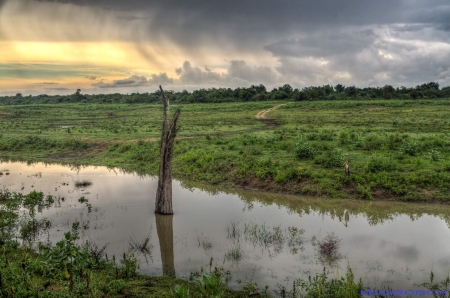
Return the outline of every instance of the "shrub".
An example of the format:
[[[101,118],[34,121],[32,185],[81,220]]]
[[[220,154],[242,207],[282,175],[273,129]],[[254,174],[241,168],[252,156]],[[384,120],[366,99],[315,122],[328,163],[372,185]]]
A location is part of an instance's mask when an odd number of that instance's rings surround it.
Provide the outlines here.
[[[303,135],[298,141],[295,146],[294,152],[296,157],[299,159],[303,159],[314,158],[315,154],[316,156],[316,151],[309,143],[304,140]]]
[[[400,150],[401,153],[404,154],[412,156],[416,156],[418,154],[419,150],[419,148],[417,142],[408,140],[404,140]]]
[[[289,169],[283,168],[285,169],[278,170],[276,173],[274,180],[278,183],[284,184],[291,180],[295,179],[299,176],[298,175],[297,169],[293,168],[287,168]]]
[[[320,131],[319,135],[319,139],[321,140],[328,141],[333,141],[334,139],[334,131],[325,129],[321,131]]]
[[[348,298],[357,298],[361,297],[361,292],[363,289],[362,279],[356,284],[354,280],[354,275],[350,267],[348,266],[346,276],[339,279],[331,279],[324,273],[320,275],[316,275],[314,278],[309,277],[309,282],[301,279],[297,281],[297,285],[301,290],[302,297],[318,298],[321,297]]]
[[[428,153],[428,156],[431,161],[439,161],[441,158],[440,153],[439,151],[435,149],[431,149]]]
[[[318,159],[315,161],[320,164],[321,164],[326,167],[339,167],[343,166],[344,160],[344,155],[341,149],[337,148],[331,149],[333,150],[328,151],[324,154]]]
[[[367,171],[369,172],[373,172],[390,171],[395,170],[396,166],[396,164],[392,158],[390,158],[375,155],[370,157],[368,162],[367,165]]]
[[[443,163],[443,170],[445,171],[449,171],[450,173],[450,161],[446,161],[448,162]]]
[[[341,144],[343,145],[348,143],[350,139],[350,134],[346,131],[341,131],[339,135],[339,139],[340,143]]]
[[[402,143],[403,139],[398,133],[394,134],[389,134],[386,139],[386,147],[391,150],[395,150],[398,149],[399,145]]]
[[[354,143],[356,148],[363,148],[364,146],[364,142],[363,138],[359,135],[355,135],[354,139]]]
[[[382,139],[375,135],[370,135],[365,138],[364,145],[363,147],[367,150],[379,149],[382,145],[383,144]]]

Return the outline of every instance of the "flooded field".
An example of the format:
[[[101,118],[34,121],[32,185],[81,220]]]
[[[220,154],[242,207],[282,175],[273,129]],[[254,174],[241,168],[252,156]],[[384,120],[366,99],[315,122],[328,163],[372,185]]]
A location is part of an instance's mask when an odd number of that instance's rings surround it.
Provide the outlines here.
[[[450,267],[450,207],[446,205],[424,205],[406,203],[335,200],[279,195],[242,190],[229,191],[208,186],[192,185],[177,181],[173,183],[174,216],[155,216],[154,207],[157,179],[152,176],[141,176],[103,167],[74,167],[36,163],[2,162],[0,166],[0,188],[26,193],[36,190],[59,197],[52,206],[39,213],[39,218],[46,218],[52,222],[52,229],[40,240],[55,243],[64,237],[64,233],[70,230],[73,222],[79,221],[82,228],[81,241],[91,240],[101,246],[107,244],[106,251],[109,257],[122,258],[123,253],[133,252],[140,262],[140,273],[151,275],[167,274],[189,279],[191,272],[207,271],[219,267],[231,272],[231,288],[239,288],[241,282],[254,281],[261,287],[268,285],[273,290],[278,284],[290,285],[295,277],[304,279],[327,270],[332,276],[343,276],[349,264],[358,279],[362,277],[364,285],[376,288],[421,289],[420,284],[429,280],[431,269],[438,280],[447,278]],[[335,245],[329,254],[320,249],[325,240],[335,239]]]

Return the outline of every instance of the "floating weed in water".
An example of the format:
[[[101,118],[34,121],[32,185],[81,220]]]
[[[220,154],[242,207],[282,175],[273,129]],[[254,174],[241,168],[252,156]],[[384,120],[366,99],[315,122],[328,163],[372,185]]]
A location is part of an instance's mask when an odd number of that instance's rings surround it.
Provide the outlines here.
[[[236,245],[236,246],[232,248],[225,253],[225,257],[228,261],[237,262],[238,262],[243,258],[244,254],[244,253],[240,245]]]
[[[317,241],[317,245],[319,250],[320,255],[330,257],[338,255],[338,251],[342,240],[337,237],[334,233],[329,234],[321,240]]]
[[[334,233],[329,234],[321,240],[316,240],[312,243],[318,248],[319,256],[319,261],[325,266],[332,268],[338,267],[338,262],[342,257],[338,251],[340,247],[341,241]]]
[[[33,174],[27,177],[31,177],[42,178],[42,173],[40,172]]]
[[[212,246],[212,242],[208,237],[204,237],[202,232],[202,235],[200,236],[197,235],[198,247],[198,248],[202,247],[205,251],[211,251],[213,244]]]
[[[252,222],[245,222],[243,232],[239,227],[239,222],[237,223],[232,223],[231,227],[227,227],[228,234],[227,238],[233,240],[234,242],[238,242],[242,239],[247,242],[251,243],[254,247],[258,246],[261,247],[268,252],[271,257],[275,256],[280,253],[285,245],[289,248],[292,254],[296,254],[299,250],[303,250],[303,245],[304,241],[303,236],[304,230],[294,227],[290,227],[283,229],[279,226],[270,227],[265,224],[259,225]]]
[[[242,234],[241,230],[238,228],[239,222],[232,222],[231,224],[231,228],[229,227],[227,227],[227,238],[230,239],[237,240],[237,242],[242,235]]]
[[[143,239],[139,241],[137,239],[134,234],[130,237],[129,246],[129,252],[133,253],[137,252],[143,255],[145,259],[147,264],[148,264],[148,258],[152,259],[151,252],[151,250],[153,246],[154,245],[150,244],[151,234],[152,227],[151,226],[149,234]]]
[[[92,182],[88,180],[84,180],[86,179],[80,181],[76,181],[75,183],[75,187],[78,188],[88,187],[92,186]]]

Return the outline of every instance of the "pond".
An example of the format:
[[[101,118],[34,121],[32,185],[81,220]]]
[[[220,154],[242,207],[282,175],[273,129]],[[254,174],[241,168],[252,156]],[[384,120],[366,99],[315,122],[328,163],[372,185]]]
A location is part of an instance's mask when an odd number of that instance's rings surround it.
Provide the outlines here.
[[[34,190],[61,197],[52,207],[42,210],[38,217],[48,219],[54,224],[45,238],[54,244],[61,239],[75,221],[79,221],[83,227],[80,241],[90,240],[101,246],[107,244],[106,251],[109,257],[122,258],[123,253],[134,252],[139,261],[141,273],[151,275],[168,274],[187,279],[191,272],[221,268],[231,271],[230,288],[238,288],[248,281],[256,282],[260,288],[267,285],[274,290],[279,285],[290,286],[295,277],[305,279],[325,270],[335,277],[344,276],[349,264],[358,279],[362,278],[365,285],[375,288],[410,289],[423,289],[419,284],[428,281],[432,269],[438,281],[447,278],[450,266],[450,206],[442,205],[342,200],[283,195],[238,189],[229,190],[177,181],[173,183],[174,216],[155,216],[154,211],[157,177],[144,176],[104,167],[73,167],[55,164],[8,162],[1,162],[0,187],[26,194]],[[320,253],[320,246],[328,235],[335,235],[337,242],[335,253],[329,256]],[[145,243],[148,237],[148,250],[133,249],[133,245]],[[78,200],[84,196],[91,206]]]

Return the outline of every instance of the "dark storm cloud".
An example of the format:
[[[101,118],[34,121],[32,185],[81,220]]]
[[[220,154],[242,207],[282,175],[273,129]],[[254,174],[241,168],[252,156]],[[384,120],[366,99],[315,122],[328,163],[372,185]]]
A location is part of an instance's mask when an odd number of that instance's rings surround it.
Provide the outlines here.
[[[269,67],[265,66],[251,66],[242,60],[233,60],[230,64],[226,72],[221,72],[213,71],[207,67],[203,69],[197,66],[193,66],[189,61],[185,61],[181,67],[175,70],[179,78],[171,78],[166,73],[152,74],[148,77],[134,75],[128,78],[120,80],[115,80],[111,83],[106,83],[100,82],[92,84],[93,87],[100,88],[133,88],[147,86],[167,85],[176,87],[187,86],[187,89],[192,89],[192,86],[205,86],[209,87],[216,86],[248,86],[252,84],[269,84],[277,79],[277,75],[275,71]]]
[[[222,75],[220,73],[208,71],[204,71],[198,67],[193,67],[189,61],[185,61],[182,67],[176,69],[176,73],[180,76],[180,80],[182,84],[194,84],[213,83],[217,83],[222,79]]]
[[[92,84],[92,86],[99,88],[133,88],[145,86],[151,86],[163,84],[173,84],[174,80],[173,78],[168,77],[166,73],[161,73],[159,74],[151,74],[149,80],[146,76],[133,75],[128,78],[119,80],[115,80],[110,83],[105,83],[102,81]]]
[[[65,27],[34,26],[30,21],[29,27],[41,28],[43,32],[23,32],[24,39],[38,36],[43,39],[77,41],[113,40],[133,42],[137,52],[151,64],[161,68],[168,62],[160,59],[164,52],[155,50],[149,45],[161,45],[167,51],[176,50],[188,61],[175,71],[179,78],[171,78],[161,74],[146,78],[136,76],[106,84],[102,82],[96,83],[95,87],[105,88],[132,87],[145,86],[158,83],[195,85],[208,84],[212,87],[223,84],[234,86],[255,83],[276,84],[282,82],[298,86],[345,83],[359,86],[391,84],[395,86],[411,86],[428,81],[438,81],[442,86],[450,85],[450,6],[449,0],[277,0],[181,1],[177,0],[157,1],[130,0],[126,1],[110,0],[68,1],[45,1],[55,3],[55,9],[39,7],[35,9],[40,17],[34,22],[49,19],[58,24],[71,23]],[[221,64],[211,65],[202,59],[213,52],[218,62],[221,55],[232,61],[224,73],[210,70]],[[260,54],[266,52],[273,56],[272,64],[263,61],[249,65],[243,59],[254,54],[256,62]],[[28,2],[20,0],[28,5],[2,5],[15,13],[30,13]],[[5,25],[0,22],[0,38],[8,35]],[[201,68],[193,65],[207,63],[211,68]]]
[[[206,66],[204,71],[198,67],[193,67],[189,61],[185,61],[182,67],[175,70],[178,75],[181,84],[203,84],[212,83],[210,84],[219,83],[229,85],[239,85],[237,86],[264,83],[271,83],[277,80],[277,74],[270,67],[264,66],[248,66],[244,60],[231,60],[226,73],[222,73],[213,71]]]
[[[103,81],[96,83],[95,83],[91,85],[100,88],[107,88],[128,87],[134,87],[145,86],[149,84],[148,79],[144,76],[134,75],[128,78],[119,80],[115,80],[111,83],[103,83]]]
[[[245,61],[241,60],[235,60],[230,62],[231,64],[228,70],[228,78],[235,81],[240,80],[244,82],[253,83],[269,83],[273,82],[277,80],[277,75],[270,67],[264,66],[256,66],[252,67],[247,65]]]
[[[280,61],[277,70],[285,76],[293,78],[302,85],[344,82],[364,86],[372,86],[388,84],[410,86],[433,80],[439,81],[444,85],[450,83],[450,44],[447,42],[449,38],[433,30],[431,26],[383,26],[371,29],[356,27],[317,31],[301,38],[280,40],[265,47]]]
[[[164,37],[186,47],[198,47],[199,43],[208,43],[231,44],[237,48],[244,48],[259,41],[276,37],[280,34],[301,32],[305,33],[318,28],[333,28],[337,26],[406,23],[419,23],[448,24],[450,17],[450,4],[443,0],[379,0],[375,1],[367,0],[320,0],[245,0],[211,1],[198,0],[182,1],[175,0],[157,1],[127,0],[129,1],[107,0],[73,1],[58,1],[100,7],[107,7],[117,12],[115,16],[118,21],[134,24],[138,21],[143,21],[135,34],[128,32],[127,36],[121,37],[141,40],[150,40]],[[100,20],[105,17],[100,14],[96,17]]]

